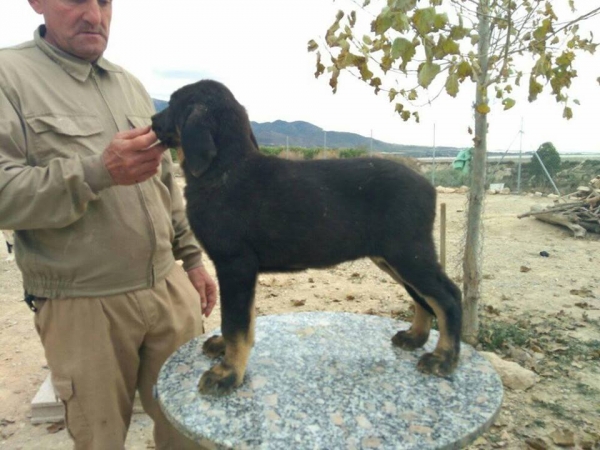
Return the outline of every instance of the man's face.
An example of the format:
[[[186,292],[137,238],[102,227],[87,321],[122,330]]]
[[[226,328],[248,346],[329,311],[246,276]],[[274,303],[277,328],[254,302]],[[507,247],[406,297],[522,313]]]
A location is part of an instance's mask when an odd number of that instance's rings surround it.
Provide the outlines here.
[[[112,11],[112,0],[28,0],[34,10],[38,13],[43,15],[46,27],[46,33],[44,37],[48,42],[66,52],[85,60],[92,62],[97,60],[103,53],[107,47]]]

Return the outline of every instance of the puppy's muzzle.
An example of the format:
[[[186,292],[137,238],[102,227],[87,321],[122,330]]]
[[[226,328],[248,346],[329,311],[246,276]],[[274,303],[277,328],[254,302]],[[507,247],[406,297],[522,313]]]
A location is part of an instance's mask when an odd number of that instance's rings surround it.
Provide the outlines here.
[[[162,143],[168,147],[177,148],[180,142],[178,133],[174,130],[170,130],[164,123],[164,110],[163,112],[156,114],[151,118],[152,122],[152,129],[156,134],[158,138]]]

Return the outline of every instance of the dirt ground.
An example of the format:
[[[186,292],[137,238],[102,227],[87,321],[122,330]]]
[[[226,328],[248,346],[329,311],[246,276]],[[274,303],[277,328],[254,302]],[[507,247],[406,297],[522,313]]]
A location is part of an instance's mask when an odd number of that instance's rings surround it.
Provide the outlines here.
[[[481,348],[516,362],[540,375],[537,384],[525,392],[506,390],[502,412],[492,429],[472,445],[470,449],[490,449],[600,448],[600,240],[597,235],[575,240],[569,230],[543,223],[532,218],[516,219],[518,214],[527,212],[534,203],[550,204],[551,200],[525,196],[487,196],[485,209],[484,272],[481,312]],[[4,243],[0,241],[0,449],[71,449],[66,431],[44,425],[33,426],[30,422],[30,402],[48,372],[42,348],[33,327],[32,314],[22,301],[21,278],[14,261],[6,261]],[[360,260],[321,271],[312,270],[293,274],[261,275],[257,292],[258,314],[268,314],[321,310],[376,314],[411,320],[409,295],[369,261]],[[460,250],[464,232],[466,197],[460,194],[439,194],[438,200],[447,204],[448,273],[462,288]],[[128,440],[128,449],[153,448],[150,422],[144,415],[135,415]],[[218,307],[207,321],[208,331],[219,326],[220,312]],[[548,251],[549,257],[540,256],[541,251]]]

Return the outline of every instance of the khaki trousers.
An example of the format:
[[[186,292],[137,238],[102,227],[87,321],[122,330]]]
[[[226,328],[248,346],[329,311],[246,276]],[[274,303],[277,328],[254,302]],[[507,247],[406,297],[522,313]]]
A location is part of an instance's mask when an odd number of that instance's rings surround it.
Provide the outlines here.
[[[154,420],[154,437],[157,450],[181,450],[201,448],[177,432],[164,416],[153,396],[153,390],[160,368],[169,355],[184,343],[203,332],[199,294],[193,287],[184,271],[177,263],[164,281],[157,282],[155,288],[101,298],[52,299],[36,302],[35,325],[42,342],[54,386],[66,409],[66,425],[77,450],[116,450],[123,449],[132,414],[135,392],[138,388],[144,410]]]

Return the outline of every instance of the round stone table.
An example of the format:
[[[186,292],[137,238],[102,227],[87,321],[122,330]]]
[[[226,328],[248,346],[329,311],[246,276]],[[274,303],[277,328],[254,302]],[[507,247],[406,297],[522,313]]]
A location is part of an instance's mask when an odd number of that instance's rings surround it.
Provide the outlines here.
[[[444,378],[421,374],[416,369],[417,357],[434,348],[438,335],[434,330],[424,349],[408,352],[392,346],[391,338],[398,330],[409,328],[409,323],[376,316],[333,312],[310,312],[258,317],[256,323],[256,339],[243,385],[228,396],[216,397],[198,394],[197,383],[202,373],[215,363],[204,355],[201,348],[206,338],[220,331],[196,338],[185,344],[168,359],[160,371],[155,393],[166,416],[182,433],[209,448],[302,450],[307,449],[458,449],[470,443],[490,426],[500,409],[503,393],[501,381],[491,365],[470,346],[463,343],[459,365],[452,377]]]

